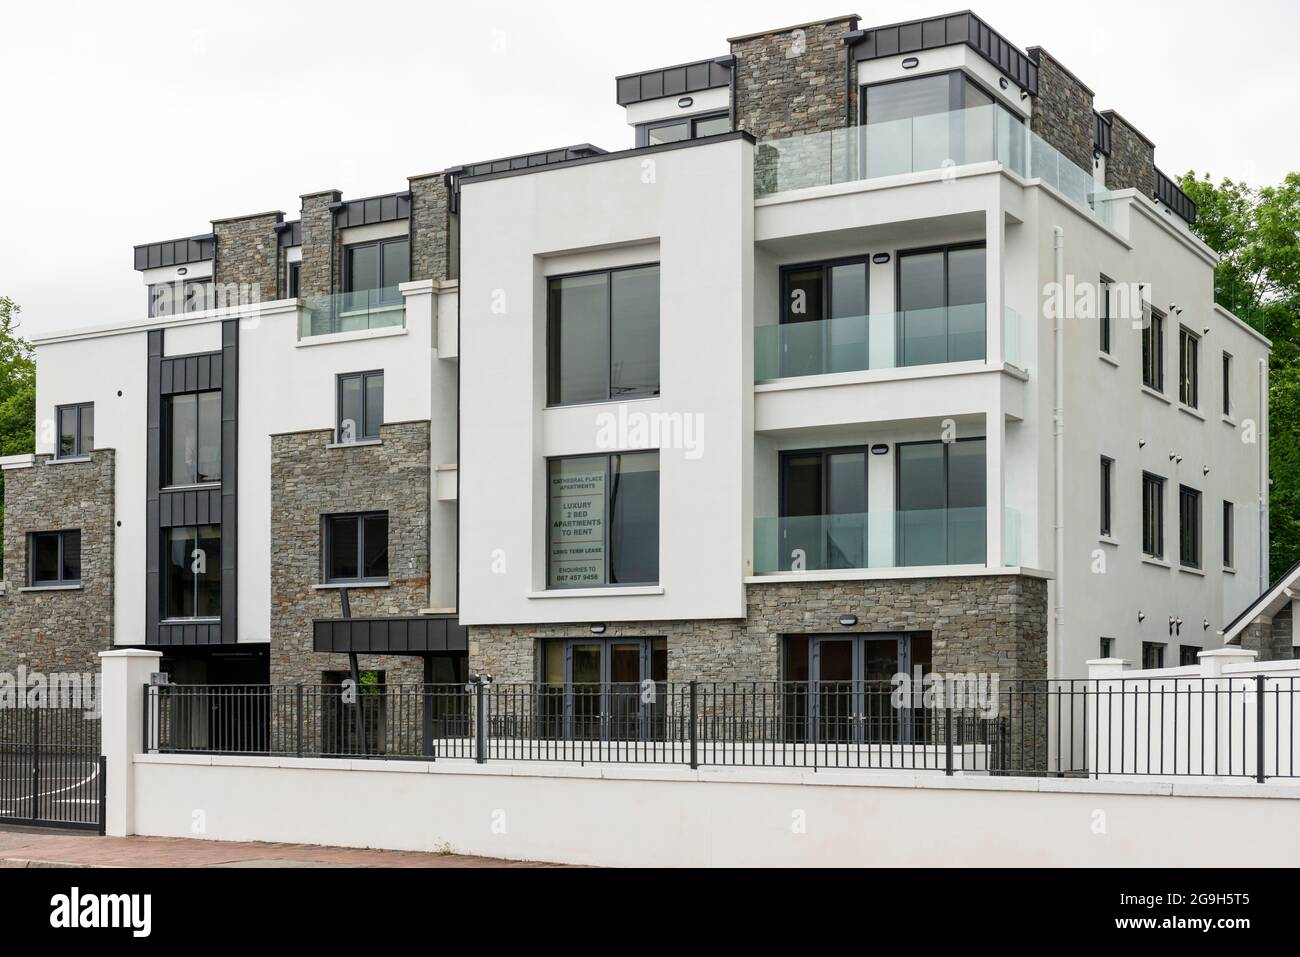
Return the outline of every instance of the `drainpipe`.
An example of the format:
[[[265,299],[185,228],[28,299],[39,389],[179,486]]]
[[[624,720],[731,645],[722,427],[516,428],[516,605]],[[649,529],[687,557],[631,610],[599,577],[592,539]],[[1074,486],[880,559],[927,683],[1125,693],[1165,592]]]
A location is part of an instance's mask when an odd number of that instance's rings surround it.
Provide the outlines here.
[[[1053,454],[1055,495],[1054,512],[1054,571],[1056,582],[1055,592],[1054,663],[1059,675],[1063,662],[1065,615],[1064,574],[1065,554],[1064,531],[1063,525],[1065,509],[1064,458],[1064,295],[1065,266],[1064,261],[1064,230],[1056,225],[1053,230],[1055,296],[1054,345],[1054,410],[1053,414],[1054,444]]]
[[[1259,359],[1258,363],[1259,373],[1259,425],[1257,437],[1258,501],[1258,532],[1259,550],[1258,593],[1262,595],[1267,591],[1270,583],[1269,571],[1268,522],[1269,493],[1268,440],[1269,397],[1268,384],[1268,359]]]
[[[854,90],[853,77],[853,69],[854,63],[853,52],[855,45],[865,37],[866,31],[856,29],[842,36],[845,47],[845,92],[846,98],[844,127],[848,128],[856,125],[856,119],[853,107],[853,94]]]

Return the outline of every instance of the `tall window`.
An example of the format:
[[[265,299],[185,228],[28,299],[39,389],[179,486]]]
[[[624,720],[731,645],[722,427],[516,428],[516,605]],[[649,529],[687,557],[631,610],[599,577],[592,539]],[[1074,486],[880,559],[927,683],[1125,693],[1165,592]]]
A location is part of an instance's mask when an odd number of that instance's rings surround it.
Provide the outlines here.
[[[1164,392],[1164,315],[1145,303],[1143,307],[1147,317],[1142,332],[1142,373],[1144,385],[1158,392]]]
[[[379,440],[384,417],[384,374],[381,370],[340,375],[338,379],[336,442],[343,444]]]
[[[946,160],[961,164],[996,159],[995,139],[1006,130],[999,130],[993,97],[962,71],[953,72],[874,84],[865,89],[861,98],[861,125],[879,127],[865,137],[865,163],[867,176],[878,176],[940,168]],[[1011,150],[1009,159],[1013,169],[1023,169],[1022,137],[1012,134],[1004,145]],[[1004,121],[1015,129],[1020,125],[1019,118],[1005,110],[998,110]]]
[[[685,118],[641,125],[637,127],[637,143],[639,147],[656,145],[693,139],[729,132],[731,128],[730,119],[726,113],[689,118]]]
[[[221,480],[221,391],[176,394],[166,397],[163,406],[163,485],[168,486],[181,486],[217,482]]]
[[[1233,503],[1225,500],[1222,504],[1222,539],[1223,543],[1222,554],[1223,568],[1228,569],[1235,568],[1235,536]]]
[[[345,250],[345,291],[351,294],[353,299],[365,299],[371,304],[382,302],[401,302],[401,297],[396,286],[409,280],[409,241],[405,238],[394,238],[347,246]]]
[[[985,564],[987,556],[985,502],[985,438],[971,438],[948,443],[940,441],[897,444],[896,450],[896,562],[901,566]]]
[[[864,568],[868,567],[867,446],[782,452],[780,456],[780,521],[778,534],[780,570],[802,567],[808,570]]]
[[[1201,492],[1185,486],[1179,486],[1179,525],[1180,529],[1179,550],[1180,564],[1186,567],[1201,568]]]
[[[898,366],[908,366],[984,359],[986,350],[985,321],[985,248],[982,243],[900,253],[898,261],[898,285],[897,350]]]
[[[1142,642],[1142,669],[1158,669],[1164,667],[1164,657],[1165,647],[1164,643]]]
[[[1114,647],[1114,638],[1102,636],[1100,640],[1099,657],[1104,659],[1113,657]]]
[[[1100,351],[1107,354],[1111,353],[1112,334],[1111,293],[1111,280],[1102,275],[1099,282],[1099,347]]]
[[[301,262],[289,262],[286,267],[287,271],[287,298],[298,298],[300,290],[301,268]]]
[[[1199,407],[1199,356],[1200,338],[1185,327],[1180,327],[1179,332],[1180,345],[1179,362],[1179,399],[1182,404],[1192,408]]]
[[[388,577],[388,512],[327,515],[323,520],[324,542],[324,575],[326,582],[375,582],[386,581]]]
[[[209,525],[193,527],[172,527],[164,530],[163,593],[163,616],[168,619],[217,618],[221,613],[221,531],[219,526]]]
[[[550,459],[548,466],[548,588],[616,585],[657,584],[659,580],[659,456],[658,451]]]
[[[1142,482],[1143,551],[1148,557],[1163,558],[1164,554],[1164,479],[1149,473],[1143,473]]]
[[[1112,501],[1113,479],[1113,460],[1103,455],[1100,459],[1100,473],[1099,477],[1100,495],[1100,515],[1099,532],[1101,536],[1110,537],[1112,533]]]
[[[1222,355],[1221,373],[1222,377],[1222,414],[1230,417],[1232,408],[1231,387],[1232,355],[1224,351]]]
[[[32,587],[78,585],[81,579],[81,530],[60,531],[32,533],[29,537],[29,569],[28,582]]]
[[[831,262],[804,264],[782,269],[782,298],[780,318],[783,335],[780,340],[779,375],[794,376],[865,369],[869,367],[868,273],[866,257]]]
[[[548,284],[548,404],[558,405],[660,394],[660,316],[659,265],[642,266],[551,278]]]
[[[75,458],[89,455],[93,448],[94,438],[94,406],[90,403],[60,406],[56,410],[59,433],[59,441],[56,458]]]

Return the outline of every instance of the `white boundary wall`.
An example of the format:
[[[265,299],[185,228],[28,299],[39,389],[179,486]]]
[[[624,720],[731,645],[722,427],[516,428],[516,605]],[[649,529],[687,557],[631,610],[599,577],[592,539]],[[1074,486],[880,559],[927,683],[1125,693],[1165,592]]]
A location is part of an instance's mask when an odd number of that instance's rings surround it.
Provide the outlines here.
[[[109,759],[108,833],[322,844],[463,853],[579,864],[697,866],[974,866],[1294,865],[1300,858],[1300,787],[1246,782],[1021,779],[917,773],[666,767],[446,760],[434,763],[142,754],[143,686],[156,666],[157,653],[125,650],[104,654],[104,740]]]

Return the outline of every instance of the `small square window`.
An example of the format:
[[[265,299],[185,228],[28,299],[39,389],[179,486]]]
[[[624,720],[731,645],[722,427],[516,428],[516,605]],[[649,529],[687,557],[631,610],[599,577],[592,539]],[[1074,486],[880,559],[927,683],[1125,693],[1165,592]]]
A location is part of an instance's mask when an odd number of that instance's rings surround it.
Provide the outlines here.
[[[81,530],[64,530],[60,531],[32,533],[29,538],[29,584],[34,587],[81,584]]]
[[[84,457],[89,455],[93,449],[94,441],[94,407],[91,402],[72,405],[58,406],[56,412],[56,419],[59,431],[56,459]]]
[[[340,375],[338,379],[338,413],[336,441],[341,444],[380,439],[384,415],[384,374],[381,370],[368,372]]]
[[[324,520],[324,574],[327,583],[344,582],[386,582],[388,575],[388,512],[376,512],[326,516]]]
[[[1179,659],[1180,666],[1196,666],[1199,662],[1198,655],[1202,650],[1200,646],[1180,645],[1179,654]]]
[[[1142,642],[1142,669],[1159,669],[1164,667],[1164,659],[1165,647],[1164,643]]]

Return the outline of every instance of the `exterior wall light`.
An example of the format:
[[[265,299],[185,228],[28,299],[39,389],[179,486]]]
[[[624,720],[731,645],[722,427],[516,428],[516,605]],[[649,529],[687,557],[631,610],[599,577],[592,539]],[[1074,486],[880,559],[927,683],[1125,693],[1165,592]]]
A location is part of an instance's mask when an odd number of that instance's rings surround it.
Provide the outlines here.
[[[597,635],[605,634],[606,629],[606,625],[602,623],[600,624],[593,624],[590,628],[591,633]]]
[[[919,66],[919,59],[915,57],[908,57],[902,61],[902,69],[913,69]]]
[[[678,99],[677,104],[680,108],[686,108],[693,105],[693,98],[689,96],[683,96]]]
[[[840,625],[846,627],[851,627],[857,624],[858,620],[857,616],[850,614],[840,615],[838,620]]]
[[[889,262],[891,258],[890,253],[875,253],[872,258],[872,262],[875,264],[885,264]]]

